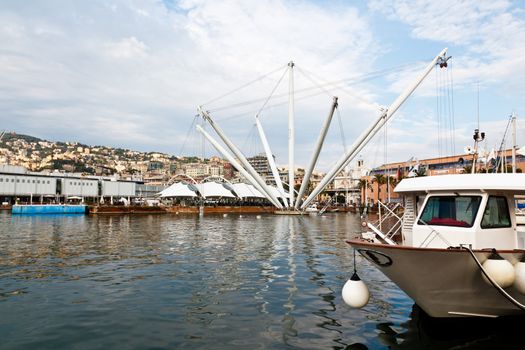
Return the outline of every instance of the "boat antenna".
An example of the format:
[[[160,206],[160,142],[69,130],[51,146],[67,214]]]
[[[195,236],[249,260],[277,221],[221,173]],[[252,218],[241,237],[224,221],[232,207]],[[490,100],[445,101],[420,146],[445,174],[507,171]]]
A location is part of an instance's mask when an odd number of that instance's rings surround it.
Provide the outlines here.
[[[479,80],[477,83],[477,121],[478,131],[480,128],[480,115],[479,110],[480,105],[479,98],[480,93],[479,86]]]

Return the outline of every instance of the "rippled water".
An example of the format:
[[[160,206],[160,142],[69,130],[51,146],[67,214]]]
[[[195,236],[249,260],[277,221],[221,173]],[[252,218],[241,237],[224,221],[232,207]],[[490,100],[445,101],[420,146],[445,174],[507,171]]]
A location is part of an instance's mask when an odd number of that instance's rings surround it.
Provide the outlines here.
[[[358,217],[351,214],[297,217],[266,215],[259,219],[255,216],[184,216],[180,215],[112,216],[14,216],[2,211],[0,215],[0,349],[165,349],[180,348],[203,349],[267,349],[271,348],[338,349],[376,349],[465,348],[508,343],[521,334],[511,330],[516,323],[481,325],[462,332],[452,323],[436,323],[426,320],[408,297],[364,259],[357,259],[360,276],[367,282],[372,294],[371,302],[363,310],[353,310],[344,305],[339,292],[353,269],[352,250],[343,242],[360,230]]]

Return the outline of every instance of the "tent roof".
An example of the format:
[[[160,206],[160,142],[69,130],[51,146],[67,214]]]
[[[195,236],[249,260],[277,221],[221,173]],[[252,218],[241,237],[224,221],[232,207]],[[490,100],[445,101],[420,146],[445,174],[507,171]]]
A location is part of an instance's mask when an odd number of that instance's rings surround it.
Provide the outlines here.
[[[283,196],[276,187],[272,186],[268,186],[271,192],[275,197],[279,198],[283,198]],[[289,196],[287,192],[285,190],[284,198],[289,198]]]
[[[179,182],[173,184],[167,188],[160,192],[160,196],[163,197],[197,197],[197,195],[192,189],[191,190],[189,185]]]
[[[253,185],[244,183],[235,183],[231,185],[232,189],[237,195],[238,197],[243,198],[265,198],[265,196],[258,191]]]
[[[206,182],[202,183],[195,185],[203,197],[220,197],[235,198],[235,195],[230,191],[224,187],[221,183],[211,182]]]

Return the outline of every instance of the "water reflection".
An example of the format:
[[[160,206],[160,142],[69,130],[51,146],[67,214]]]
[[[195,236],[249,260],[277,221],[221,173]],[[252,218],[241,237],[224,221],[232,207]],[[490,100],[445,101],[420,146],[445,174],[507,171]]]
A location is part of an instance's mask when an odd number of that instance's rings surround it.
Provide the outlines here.
[[[469,346],[501,338],[501,333],[485,333],[457,339],[450,336],[453,332],[434,326],[426,330],[411,300],[365,260],[358,257],[359,274],[369,285],[372,295],[370,304],[364,310],[352,310],[345,306],[340,296],[342,286],[352,270],[352,250],[343,242],[360,229],[359,217],[344,214],[317,216],[291,217],[267,215],[259,220],[249,216],[174,216],[164,215],[130,216],[13,216],[0,212],[0,335],[5,349],[40,348],[175,348],[252,348],[371,349]],[[438,338],[446,332],[447,337]]]

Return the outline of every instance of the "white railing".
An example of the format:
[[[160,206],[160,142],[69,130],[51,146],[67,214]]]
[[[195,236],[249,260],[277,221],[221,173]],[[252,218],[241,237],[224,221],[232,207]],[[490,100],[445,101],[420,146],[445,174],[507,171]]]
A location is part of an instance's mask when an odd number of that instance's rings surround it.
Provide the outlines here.
[[[402,218],[395,213],[397,209],[403,207],[397,202],[394,207],[390,208],[386,205],[379,201],[378,202],[378,221],[371,223],[367,223],[367,226],[378,236],[387,243],[391,245],[395,245],[394,237],[399,234],[401,234],[402,224],[403,223]],[[382,226],[389,227],[388,231],[384,232]],[[386,226],[387,221],[389,224],[394,220],[393,224]]]

